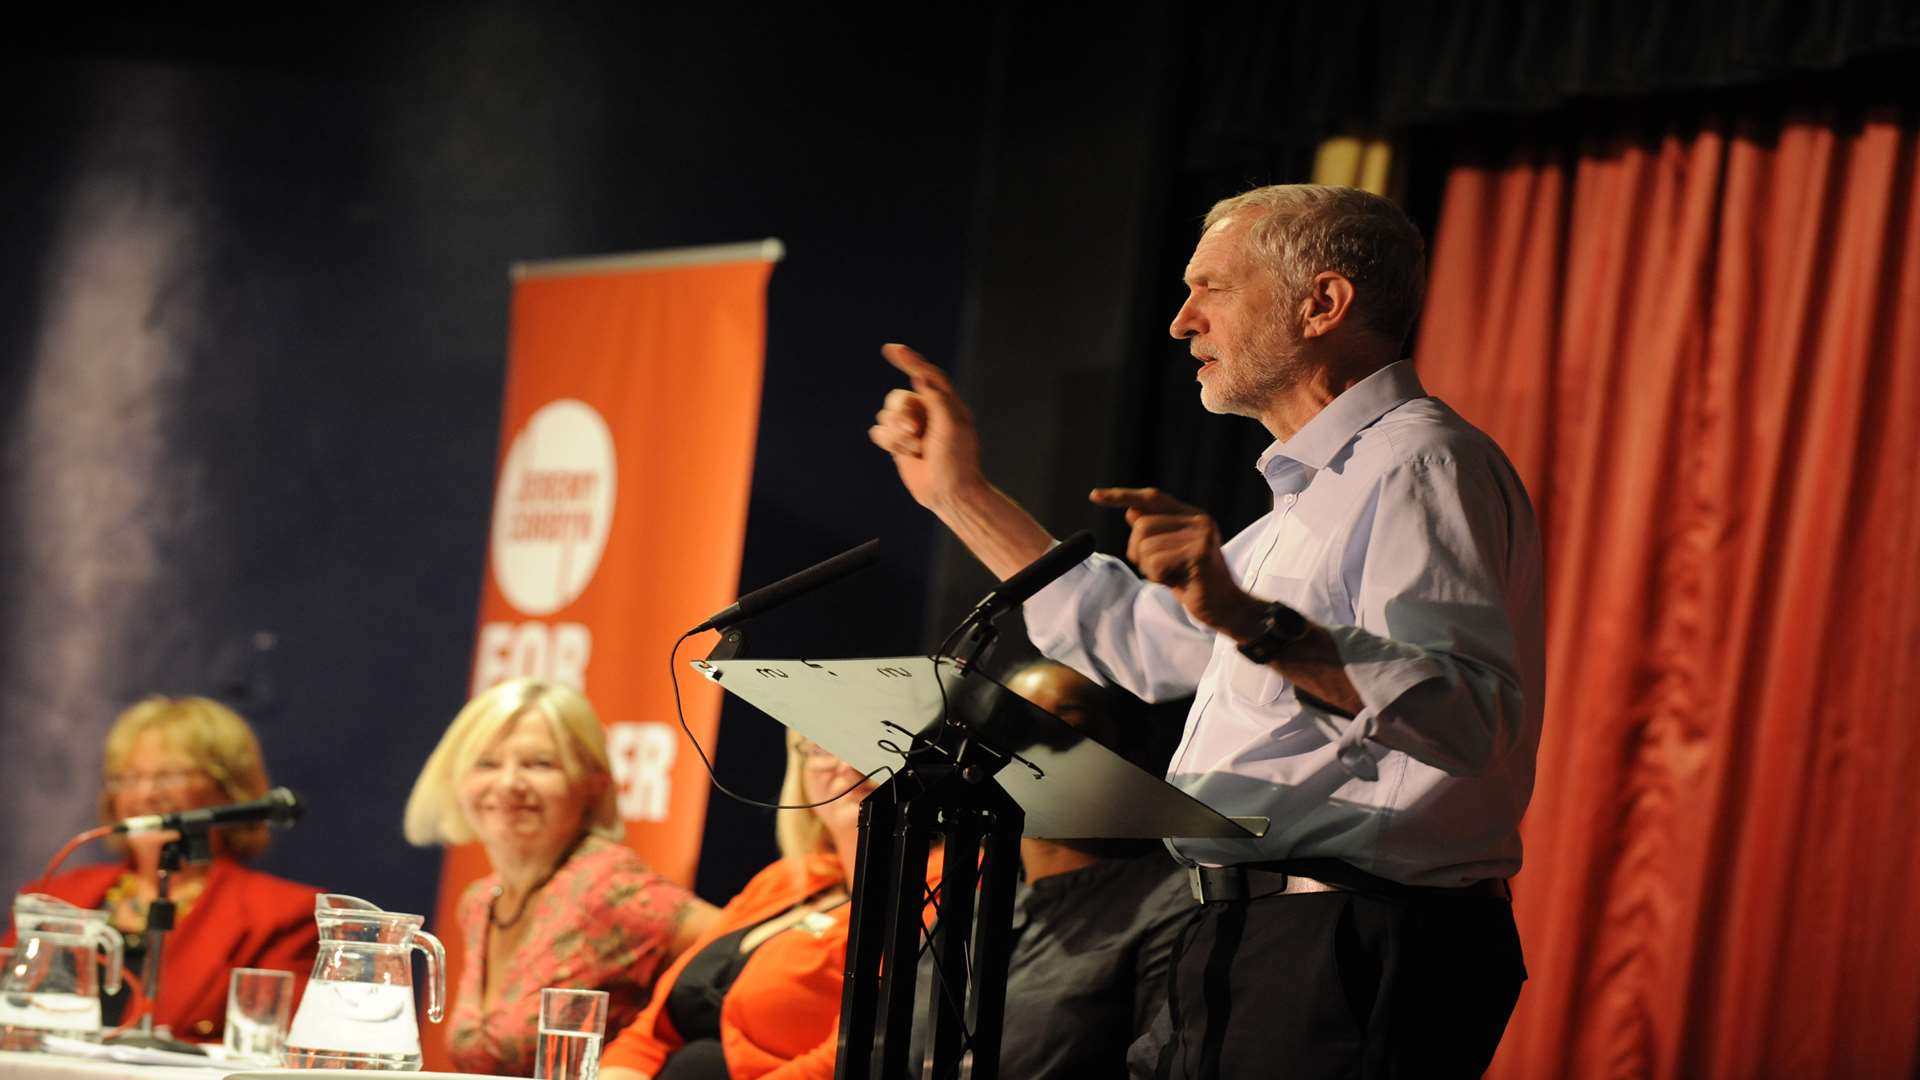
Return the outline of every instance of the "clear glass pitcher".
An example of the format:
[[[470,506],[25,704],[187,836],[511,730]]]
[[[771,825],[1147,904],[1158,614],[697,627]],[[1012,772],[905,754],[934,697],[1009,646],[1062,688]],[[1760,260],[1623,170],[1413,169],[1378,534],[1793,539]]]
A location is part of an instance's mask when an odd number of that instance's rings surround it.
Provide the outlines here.
[[[121,933],[108,923],[105,911],[87,910],[46,894],[27,893],[16,896],[13,911],[17,942],[12,960],[0,973],[0,1047],[7,1049],[38,1049],[42,1036],[51,1034],[97,1042],[101,1036],[101,950],[105,951],[104,989],[109,995],[120,990],[124,943]]]
[[[416,948],[425,954],[428,968],[428,1016],[437,1023],[444,1015],[444,950],[439,940],[422,929],[423,916],[386,912],[363,900],[339,894],[320,894],[315,901],[320,943],[314,969],[290,1028],[285,1051],[285,1065],[295,1068],[419,1069],[422,1061],[410,956]]]

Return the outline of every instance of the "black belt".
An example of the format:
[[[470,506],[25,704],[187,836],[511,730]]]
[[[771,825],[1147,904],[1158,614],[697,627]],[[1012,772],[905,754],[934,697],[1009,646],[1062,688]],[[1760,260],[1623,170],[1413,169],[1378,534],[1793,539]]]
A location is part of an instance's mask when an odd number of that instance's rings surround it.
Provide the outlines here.
[[[1304,859],[1217,867],[1188,865],[1189,885],[1196,902],[1202,904],[1311,893],[1345,891],[1402,901],[1471,898],[1511,900],[1511,890],[1506,879],[1485,879],[1457,887],[1411,886],[1370,874],[1337,859]]]

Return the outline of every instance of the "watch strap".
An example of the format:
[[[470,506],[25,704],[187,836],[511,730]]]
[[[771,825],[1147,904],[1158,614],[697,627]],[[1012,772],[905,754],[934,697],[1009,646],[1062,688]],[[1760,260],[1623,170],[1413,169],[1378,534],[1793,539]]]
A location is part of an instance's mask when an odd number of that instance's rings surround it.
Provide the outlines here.
[[[1238,645],[1238,651],[1251,662],[1264,665],[1273,662],[1289,647],[1304,639],[1312,626],[1298,611],[1283,603],[1276,602],[1268,605],[1265,613],[1261,634],[1251,641]]]

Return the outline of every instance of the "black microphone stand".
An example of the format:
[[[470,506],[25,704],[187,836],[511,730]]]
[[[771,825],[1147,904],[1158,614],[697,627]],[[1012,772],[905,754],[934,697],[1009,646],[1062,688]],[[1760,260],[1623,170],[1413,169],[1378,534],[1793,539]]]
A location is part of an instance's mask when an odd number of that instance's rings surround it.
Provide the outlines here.
[[[956,633],[959,638],[953,652],[953,658],[962,671],[970,670],[976,666],[983,655],[995,644],[998,634],[997,628],[990,618],[983,617],[977,610]]]
[[[108,1040],[115,1045],[162,1050],[195,1055],[205,1055],[199,1047],[155,1031],[154,1021],[160,996],[163,954],[166,936],[174,927],[177,907],[170,896],[172,876],[186,863],[203,864],[211,860],[210,828],[186,826],[181,829],[176,839],[167,841],[160,849],[155,898],[148,906],[145,939],[146,950],[142,966],[141,986],[147,997],[147,1010],[136,1027]]]

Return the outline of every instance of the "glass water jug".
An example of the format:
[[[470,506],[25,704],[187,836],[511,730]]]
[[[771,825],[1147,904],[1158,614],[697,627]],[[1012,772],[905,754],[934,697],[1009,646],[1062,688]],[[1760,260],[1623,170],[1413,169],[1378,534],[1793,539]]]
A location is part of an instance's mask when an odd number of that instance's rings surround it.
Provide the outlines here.
[[[386,912],[363,900],[339,894],[320,894],[316,899],[319,946],[314,969],[290,1028],[284,1055],[287,1067],[419,1070],[422,1061],[410,956],[416,948],[427,955],[428,1018],[437,1023],[444,1017],[444,950],[439,940],[422,929],[423,916]]]
[[[39,1049],[42,1036],[56,1035],[98,1042],[101,1036],[102,949],[105,953],[104,990],[110,995],[120,990],[124,943],[121,933],[110,925],[105,911],[87,910],[46,894],[28,893],[17,895],[13,910],[17,941],[13,958],[0,973],[0,1049]]]

